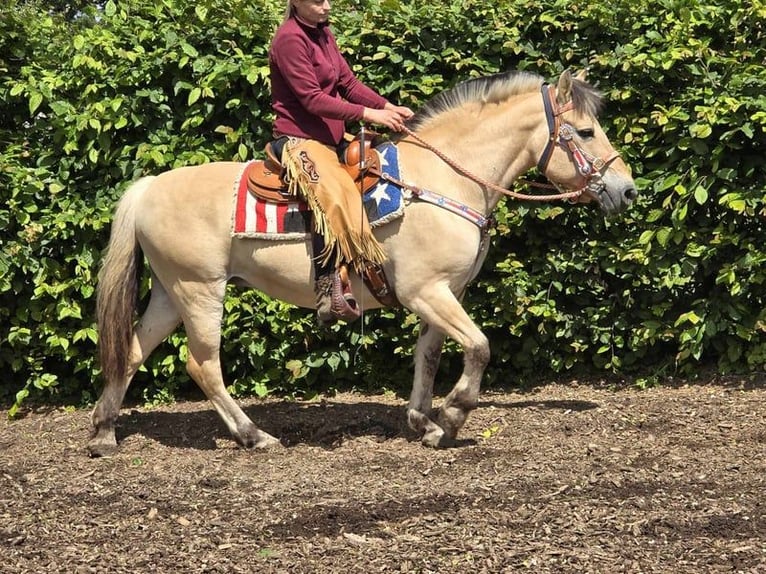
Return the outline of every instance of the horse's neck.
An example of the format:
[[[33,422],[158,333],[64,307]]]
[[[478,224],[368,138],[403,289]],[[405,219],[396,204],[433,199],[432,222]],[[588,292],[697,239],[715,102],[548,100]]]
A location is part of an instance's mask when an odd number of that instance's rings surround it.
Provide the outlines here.
[[[459,111],[449,112],[429,125],[418,135],[452,162],[483,181],[506,188],[525,172],[535,165],[536,160],[529,143],[532,133],[539,124],[532,109],[521,101],[516,105],[502,104],[474,105]],[[410,182],[464,203],[488,215],[502,196],[500,192],[489,189],[463,175],[431,151],[417,144],[400,146],[401,163],[406,174],[411,174]]]

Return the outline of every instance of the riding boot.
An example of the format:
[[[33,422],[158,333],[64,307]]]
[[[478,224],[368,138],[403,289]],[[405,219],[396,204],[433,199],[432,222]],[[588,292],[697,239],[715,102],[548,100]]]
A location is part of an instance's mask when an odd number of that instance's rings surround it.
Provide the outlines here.
[[[317,254],[322,253],[324,249],[324,241],[321,234],[314,233],[312,239],[312,247],[315,255],[314,260],[316,305],[318,321],[321,326],[330,326],[340,320],[351,322],[359,318],[361,314],[352,292],[346,264],[335,270],[329,263],[322,264]]]

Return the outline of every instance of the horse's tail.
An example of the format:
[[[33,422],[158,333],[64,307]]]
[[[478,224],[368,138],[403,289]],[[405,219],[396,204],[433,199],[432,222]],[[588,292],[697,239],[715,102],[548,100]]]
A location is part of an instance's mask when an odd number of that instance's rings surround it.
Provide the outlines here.
[[[99,335],[99,350],[102,373],[106,381],[122,381],[127,375],[134,320],[136,309],[142,258],[142,253],[136,237],[135,227],[137,202],[155,177],[145,177],[132,184],[121,198],[115,211],[107,251],[98,277],[96,310]]]

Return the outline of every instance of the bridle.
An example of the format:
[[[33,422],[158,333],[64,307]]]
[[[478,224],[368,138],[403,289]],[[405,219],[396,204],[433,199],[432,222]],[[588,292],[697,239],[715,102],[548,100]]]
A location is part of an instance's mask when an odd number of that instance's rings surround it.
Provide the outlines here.
[[[549,134],[549,139],[537,165],[539,172],[546,177],[547,168],[556,145],[559,145],[568,152],[580,175],[583,179],[582,185],[575,189],[569,189],[555,182],[543,183],[525,180],[518,180],[530,186],[548,189],[556,189],[559,193],[542,195],[521,193],[510,190],[492,183],[476,175],[459,165],[453,160],[425,141],[405,126],[403,131],[422,146],[436,155],[456,171],[483,187],[520,200],[542,201],[567,200],[574,202],[582,201],[582,197],[585,192],[594,197],[598,197],[606,188],[601,175],[619,155],[615,150],[604,158],[596,158],[578,146],[574,139],[575,129],[571,124],[561,121],[561,115],[574,109],[572,100],[563,106],[558,105],[554,87],[544,82],[541,89]]]
[[[545,195],[520,193],[505,188],[479,177],[460,165],[420,137],[406,126],[402,130],[416,142],[433,153],[457,172],[481,186],[507,196],[520,200],[541,201],[568,200],[573,203],[586,201],[590,198],[599,198],[606,188],[602,174],[619,155],[615,150],[604,158],[596,158],[578,146],[574,138],[576,130],[571,124],[561,121],[562,114],[575,108],[571,101],[563,106],[558,105],[554,87],[544,82],[541,89],[549,132],[549,139],[537,165],[541,174],[546,175],[547,168],[556,145],[559,145],[567,151],[582,178],[582,186],[573,190],[555,182],[543,183],[524,180],[518,180],[530,186],[549,189],[556,189],[558,193]],[[466,205],[439,194],[393,177],[380,170],[375,170],[375,175],[388,182],[405,190],[408,194],[452,212],[470,221],[478,226],[485,238],[488,228],[493,224],[493,218]]]
[[[549,133],[549,138],[537,165],[538,171],[547,177],[546,171],[556,145],[560,146],[567,151],[582,179],[582,185],[576,190],[577,195],[569,201],[577,201],[585,191],[593,197],[599,197],[606,187],[602,177],[604,172],[613,161],[620,157],[618,152],[614,150],[604,158],[595,157],[578,146],[574,138],[576,130],[572,125],[561,120],[561,116],[566,112],[575,109],[571,100],[562,106],[558,104],[555,87],[544,82],[541,90]],[[554,187],[563,192],[569,192],[564,187],[551,180]]]
[[[532,186],[557,189],[560,193],[545,195],[518,193],[490,182],[470,172],[404,126],[403,131],[416,142],[433,153],[457,172],[483,187],[517,199],[537,201],[550,201],[564,199],[574,202],[584,201],[583,197],[586,193],[594,198],[599,198],[606,188],[602,174],[619,155],[615,150],[604,158],[596,158],[578,146],[574,138],[576,130],[572,125],[561,120],[562,113],[575,109],[571,100],[563,106],[559,106],[555,94],[555,88],[544,83],[541,89],[549,132],[549,139],[537,165],[541,174],[547,177],[546,171],[556,145],[559,145],[567,151],[584,183],[579,189],[570,190],[555,182],[550,183],[524,182]],[[458,215],[476,225],[480,231],[480,241],[476,257],[470,275],[474,278],[483,260],[482,255],[488,247],[491,229],[495,223],[494,217],[483,213],[466,205],[437,193],[408,183],[376,169],[375,174],[384,180],[402,189],[406,197],[414,197]],[[366,168],[363,158],[360,167]],[[360,157],[364,158],[365,154],[361,152]],[[363,139],[361,149],[364,149]]]

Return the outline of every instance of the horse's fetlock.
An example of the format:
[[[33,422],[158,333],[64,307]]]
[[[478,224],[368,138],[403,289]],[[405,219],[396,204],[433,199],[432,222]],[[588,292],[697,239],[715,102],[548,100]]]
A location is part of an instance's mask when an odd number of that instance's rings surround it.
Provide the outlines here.
[[[91,414],[91,427],[92,425],[94,435],[104,429],[114,428],[116,422],[117,416],[113,414],[106,414],[106,410],[102,403],[95,408]]]
[[[464,411],[466,414],[471,411],[476,409],[478,406],[478,397],[470,395],[457,395],[453,401],[450,406],[461,411]]]

